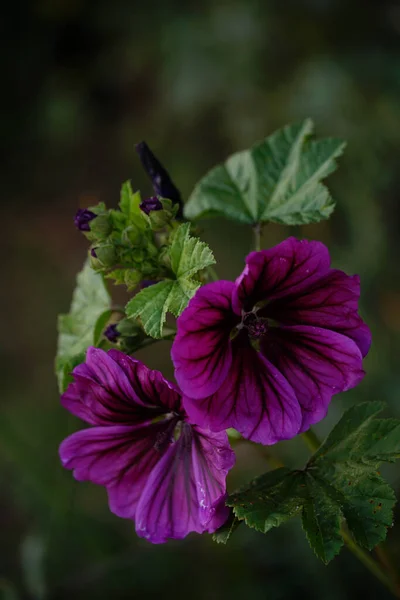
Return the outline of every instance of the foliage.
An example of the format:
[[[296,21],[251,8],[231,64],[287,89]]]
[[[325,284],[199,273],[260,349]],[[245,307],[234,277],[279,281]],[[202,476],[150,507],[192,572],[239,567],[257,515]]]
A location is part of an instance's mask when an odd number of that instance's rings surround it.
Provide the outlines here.
[[[260,476],[249,486],[230,496],[227,502],[234,510],[235,516],[240,520],[244,520],[248,526],[267,534],[273,527],[278,527],[296,515],[301,515],[303,528],[315,553],[323,562],[328,563],[340,550],[343,540],[340,530],[343,518],[356,543],[371,549],[386,537],[387,528],[392,526],[395,497],[393,490],[383,479],[377,470],[383,461],[391,462],[400,457],[400,421],[395,419],[377,419],[376,415],[384,408],[380,402],[358,404],[347,411],[322,445],[311,458],[304,470],[292,470],[281,468]]]
[[[61,392],[65,390],[71,380],[70,373],[75,366],[84,360],[85,352],[89,345],[98,345],[100,340],[100,328],[102,330],[110,315],[110,297],[105,286],[102,275],[93,271],[87,261],[77,277],[77,284],[73,296],[69,314],[60,315],[58,321],[58,345],[55,366],[58,379],[59,388]]]
[[[251,224],[270,221],[288,225],[300,225],[319,221],[330,216],[334,208],[334,202],[321,180],[335,170],[336,166],[335,158],[342,153],[345,145],[342,141],[334,139],[310,140],[314,125],[309,118],[302,123],[284,127],[251,148],[230,156],[225,163],[214,168],[198,183],[185,207],[185,216],[194,219],[209,216],[223,216],[242,223]]]
[[[197,278],[198,272],[215,263],[212,252],[207,245],[196,238],[190,236],[190,224],[181,224],[174,234],[171,245],[168,251],[168,257],[170,264],[173,278],[168,278],[139,292],[126,306],[126,313],[129,318],[139,318],[145,331],[150,337],[160,338],[168,310],[177,317],[184,309],[189,301],[201,284]]]

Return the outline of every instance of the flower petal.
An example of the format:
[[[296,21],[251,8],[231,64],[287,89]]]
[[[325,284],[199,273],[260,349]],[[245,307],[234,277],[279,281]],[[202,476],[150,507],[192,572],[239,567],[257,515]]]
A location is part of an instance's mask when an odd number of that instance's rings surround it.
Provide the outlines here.
[[[247,311],[251,310],[256,303],[267,300],[272,300],[296,293],[300,293],[328,272],[330,261],[329,253],[325,245],[316,241],[298,240],[291,237],[271,249],[251,253],[247,256],[245,269],[236,281],[232,297],[232,303],[236,313],[240,314],[242,307]]]
[[[234,455],[229,446],[226,433],[214,434],[191,427],[188,423],[183,423],[180,438],[171,446],[151,473],[139,502],[136,513],[136,530],[139,536],[143,537],[154,543],[164,543],[168,538],[181,539],[192,531],[200,533],[214,531],[226,521],[229,511],[223,504],[226,490],[225,483],[226,474],[234,462]]]
[[[62,405],[73,414],[93,425],[116,424],[135,424],[144,422],[168,411],[179,410],[181,405],[180,396],[173,386],[157,371],[150,370],[140,362],[116,350],[111,350],[107,352],[97,348],[88,348],[86,362],[76,367],[73,371],[75,381],[71,383],[61,398]]]
[[[326,414],[331,399],[334,394],[350,389],[360,382],[365,374],[362,368],[362,355],[356,343],[347,336],[331,331],[315,327],[303,326],[292,326],[271,329],[263,342],[262,349],[264,355],[277,367],[294,389],[303,413],[301,431],[307,430],[310,425],[323,419]]]
[[[132,358],[119,350],[111,349],[108,354],[121,368],[124,371],[135,394],[145,406],[151,407],[158,406],[174,411],[179,412],[181,404],[180,392],[175,385],[164,378],[161,372],[149,369],[141,362]]]
[[[231,309],[231,295],[235,284],[227,281],[220,281],[206,285],[199,289],[177,321],[178,332],[171,350],[171,354],[175,369],[175,376],[183,392],[194,398],[204,397],[209,395],[219,388],[225,379],[231,365],[231,346],[229,338],[232,329],[238,321]]]
[[[150,472],[161,458],[163,453],[156,449],[157,442],[167,429],[169,422],[161,421],[156,423],[137,427],[120,425],[104,427],[95,427],[83,430],[73,434],[64,440],[60,447],[60,455],[62,463],[65,468],[72,469],[75,478],[80,481],[87,480],[107,487],[111,512],[125,518],[134,518],[137,503]]]
[[[331,270],[328,274],[300,293],[296,293],[269,304],[265,310],[265,315],[270,316],[281,323],[289,325],[310,325],[327,329],[346,335],[355,341],[364,356],[368,353],[371,343],[371,334],[369,329],[358,314],[358,302],[360,294],[360,279],[358,275],[350,276],[339,270]]]
[[[292,438],[298,433],[301,423],[301,410],[293,389],[279,371],[264,357],[249,346],[235,344],[232,365],[225,382],[217,392],[205,399],[197,400],[184,396],[183,403],[191,421],[215,431],[232,427],[236,429],[245,437],[255,442],[270,445],[282,440]]]

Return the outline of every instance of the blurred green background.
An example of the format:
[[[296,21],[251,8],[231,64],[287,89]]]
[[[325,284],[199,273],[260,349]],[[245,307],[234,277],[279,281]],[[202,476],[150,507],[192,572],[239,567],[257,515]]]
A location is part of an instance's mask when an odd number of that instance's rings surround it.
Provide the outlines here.
[[[290,230],[295,235],[324,240],[330,247],[335,266],[362,276],[362,312],[373,331],[373,347],[365,363],[368,375],[359,388],[333,400],[328,418],[315,429],[323,436],[347,406],[362,399],[387,400],[390,414],[399,417],[400,253],[400,4],[394,0],[215,0],[195,1],[77,0],[35,0],[7,4],[2,20],[1,205],[3,276],[2,307],[0,455],[0,596],[6,600],[112,600],[156,597],[207,600],[248,598],[252,600],[388,598],[388,594],[346,550],[326,568],[314,557],[296,521],[265,536],[241,526],[226,548],[212,543],[210,536],[190,536],[184,541],[156,547],[136,538],[132,524],[109,513],[104,489],[76,481],[60,468],[57,451],[61,439],[81,425],[61,409],[52,369],[56,343],[56,315],[68,310],[75,277],[85,257],[86,241],[72,226],[75,210],[100,200],[116,206],[121,183],[131,177],[133,186],[148,194],[152,191],[134,150],[134,144],[144,138],[168,168],[185,197],[205,171],[230,153],[246,147],[286,123],[312,116],[319,134],[347,138],[349,146],[329,184],[339,206],[330,222]],[[204,223],[203,235],[215,251],[221,277],[236,278],[251,244],[251,232],[245,227],[211,219]],[[242,444],[238,449],[238,468],[229,481],[230,489],[269,468],[256,447]],[[139,353],[141,359],[172,377],[168,343]],[[308,453],[298,440],[276,446],[273,451],[290,465],[302,467]],[[398,526],[389,532],[387,546],[396,565],[400,564],[400,512],[397,508]],[[264,245],[273,245],[288,235],[289,230],[271,224],[264,232]],[[391,467],[386,475],[400,493],[399,467]]]

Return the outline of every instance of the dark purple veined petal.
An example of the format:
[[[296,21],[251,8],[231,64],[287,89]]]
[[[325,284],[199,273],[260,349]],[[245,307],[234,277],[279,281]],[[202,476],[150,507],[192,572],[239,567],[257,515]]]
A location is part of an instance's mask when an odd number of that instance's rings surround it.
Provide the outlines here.
[[[125,373],[136,396],[144,405],[149,407],[158,406],[165,410],[180,412],[181,407],[181,399],[180,392],[176,386],[164,378],[161,372],[150,369],[141,362],[116,349],[111,349],[108,354],[119,366]]]
[[[182,422],[181,435],[175,443],[171,445],[151,473],[138,504],[136,514],[136,530],[139,536],[143,537],[154,543],[162,543],[170,539],[181,539],[191,532],[213,532],[224,523],[228,515],[228,509],[224,506],[225,492],[225,476],[234,463],[234,453],[230,450],[226,433],[214,434],[202,431]]]
[[[139,206],[142,211],[147,215],[148,215],[153,211],[158,211],[163,209],[163,206],[161,202],[157,196],[152,196],[154,197],[147,198],[141,202]]]
[[[371,334],[369,329],[358,314],[358,304],[360,293],[360,279],[358,275],[350,276],[339,270],[331,270],[328,274],[300,293],[295,293],[270,304],[265,308],[265,314],[284,324],[291,325],[311,325],[342,333],[355,341],[364,356],[368,353],[371,343]]]
[[[256,303],[282,298],[289,294],[300,293],[328,272],[330,264],[330,259],[328,251],[325,245],[316,241],[298,240],[291,237],[271,249],[249,254],[246,259],[246,267],[235,283],[235,288],[232,295],[232,304],[236,313],[240,314],[242,308],[247,311],[251,310]]]
[[[93,425],[116,424],[138,424],[149,420],[172,410],[179,410],[181,405],[180,396],[172,384],[166,381],[158,371],[152,371],[140,362],[115,349],[106,352],[97,348],[88,348],[86,362],[78,366],[73,370],[74,382],[70,384],[66,391],[61,398],[62,405],[74,415]]]
[[[183,392],[193,398],[205,397],[211,394],[219,388],[225,379],[230,368],[232,359],[231,353],[230,332],[238,321],[231,309],[231,296],[234,284],[228,281],[219,281],[206,285],[198,290],[196,294],[178,320],[178,332],[171,350],[171,354],[175,369],[175,376]]]
[[[345,335],[319,328],[308,326],[290,326],[278,328],[271,328],[262,344],[262,352],[276,367],[283,374],[294,390],[301,407],[303,415],[301,431],[308,429],[310,425],[319,421],[325,417],[329,403],[334,394],[347,390],[357,385],[362,379],[365,374],[362,368],[362,356],[359,348],[355,342]]]
[[[237,342],[234,346],[232,365],[224,383],[215,394],[203,399],[194,399],[184,396],[183,403],[191,421],[214,431],[218,431],[231,427],[236,428],[244,437],[269,446],[281,440],[293,438],[298,432],[302,421],[301,409],[292,387],[273,364],[250,346],[241,346]]]
[[[90,231],[90,227],[89,223],[95,218],[97,217],[97,214],[93,212],[88,209],[78,209],[74,219],[74,223],[77,228],[81,231]]]
[[[163,455],[157,443],[168,430],[168,421],[160,421],[140,426],[131,426],[119,425],[103,427],[95,427],[83,430],[73,434],[64,440],[60,447],[60,455],[63,466],[73,470],[74,476],[79,481],[87,480],[107,487],[111,512],[125,518],[134,518],[137,503],[146,482],[152,470]],[[169,446],[161,445],[164,450]]]

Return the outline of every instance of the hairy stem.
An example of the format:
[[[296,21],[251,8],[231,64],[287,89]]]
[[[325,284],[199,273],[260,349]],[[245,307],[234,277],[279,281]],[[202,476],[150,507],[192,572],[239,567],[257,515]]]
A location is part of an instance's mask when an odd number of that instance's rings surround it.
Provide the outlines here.
[[[378,562],[373,559],[371,555],[359,546],[353,539],[349,532],[342,526],[341,534],[347,547],[382,584],[390,590],[395,597],[400,598],[400,587],[395,573],[387,568],[387,573]],[[315,452],[320,446],[321,442],[315,432],[310,428],[309,430],[300,435],[311,452]],[[378,545],[381,561],[386,565],[391,564],[390,560],[382,546]]]

